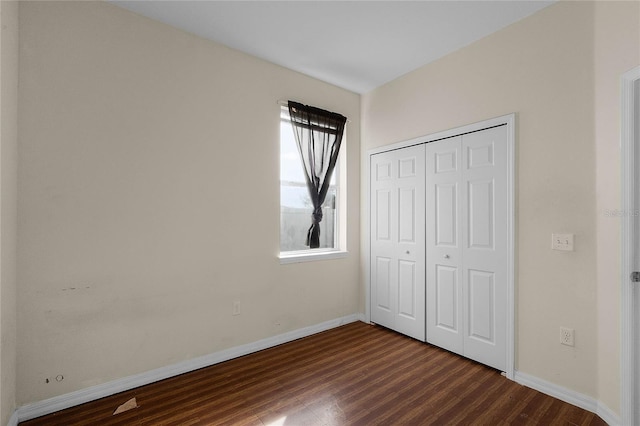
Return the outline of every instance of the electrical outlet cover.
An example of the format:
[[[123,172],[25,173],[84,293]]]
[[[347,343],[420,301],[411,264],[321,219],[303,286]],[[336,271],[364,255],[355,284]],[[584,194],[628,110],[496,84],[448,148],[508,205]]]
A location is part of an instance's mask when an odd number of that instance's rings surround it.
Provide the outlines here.
[[[555,234],[555,232],[552,236],[552,250],[569,251],[574,251],[574,234]]]
[[[564,345],[571,346],[575,346],[574,339],[574,329],[566,328],[561,326],[560,331],[560,343]]]

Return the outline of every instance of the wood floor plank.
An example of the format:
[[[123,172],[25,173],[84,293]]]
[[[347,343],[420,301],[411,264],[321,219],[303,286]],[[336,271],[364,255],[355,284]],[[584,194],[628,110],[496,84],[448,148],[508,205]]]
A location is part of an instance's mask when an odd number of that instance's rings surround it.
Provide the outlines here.
[[[497,371],[433,346],[425,344],[380,327],[357,322],[245,356],[25,422],[20,426],[59,425],[69,426],[100,425],[181,425],[287,426],[452,425],[561,425],[600,426],[605,424],[598,416],[508,380]],[[117,415],[111,415],[116,407],[134,397],[139,407]]]

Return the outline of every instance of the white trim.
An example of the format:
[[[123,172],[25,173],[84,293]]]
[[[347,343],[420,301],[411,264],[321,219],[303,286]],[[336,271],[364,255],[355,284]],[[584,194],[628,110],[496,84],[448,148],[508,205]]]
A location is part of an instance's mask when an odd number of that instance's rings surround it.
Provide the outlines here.
[[[366,189],[364,195],[364,205],[366,210],[362,216],[365,223],[361,230],[365,235],[363,251],[365,270],[365,322],[370,322],[370,305],[371,301],[370,288],[370,254],[371,238],[369,226],[371,218],[370,199],[370,172],[371,156],[380,153],[438,140],[502,125],[507,125],[507,157],[509,162],[508,167],[507,186],[508,222],[508,263],[507,304],[506,345],[507,349],[505,374],[508,379],[514,380],[515,368],[515,232],[515,123],[516,114],[513,113],[502,116],[448,130],[368,150],[363,160],[366,175],[362,177],[366,183]]]
[[[620,425],[620,419],[616,416],[614,412],[594,398],[566,388],[552,383],[528,374],[517,371],[515,373],[515,381],[518,383],[548,395],[591,412],[597,415],[607,422],[611,426]]]
[[[598,401],[597,406],[597,410],[595,413],[610,426],[618,426],[622,425],[620,417],[612,410],[607,406]]]
[[[14,411],[12,415],[9,419],[7,425],[8,426],[18,426],[18,414],[17,410],[15,411]]]
[[[634,177],[636,173],[634,159],[636,155],[634,143],[634,82],[640,79],[640,67],[636,67],[623,75],[621,79],[621,190],[621,212],[626,213],[621,215],[621,337],[621,412],[623,424],[636,424],[640,419],[634,419],[635,415],[634,404],[635,383],[638,373],[634,367],[635,361],[640,361],[639,356],[635,352],[634,346],[636,331],[634,327],[634,308],[633,285],[629,279],[633,266],[633,237],[635,233],[633,215],[629,214],[635,207],[640,200],[636,200],[634,195],[637,191]]]
[[[365,236],[361,254],[364,258],[364,277],[365,299],[365,323],[371,323],[371,312],[370,307],[371,301],[370,286],[371,280],[370,275],[371,263],[370,265],[371,255],[371,243],[370,220],[371,211],[370,204],[371,178],[371,152],[363,154],[364,172],[366,176],[361,176],[361,191],[363,186],[362,183],[366,186],[364,193],[361,192],[361,197],[364,202],[363,206],[365,211],[361,213],[361,234]]]
[[[506,343],[507,347],[506,362],[506,377],[511,380],[514,380],[515,368],[515,259],[516,239],[515,214],[516,154],[516,143],[515,114],[511,114],[503,118],[507,126],[507,156],[508,162],[507,169],[507,233],[507,256],[508,260],[507,269],[507,306],[506,329],[507,336]]]
[[[98,385],[23,406],[18,408],[12,417],[21,422],[35,418],[98,399],[192,371],[295,340],[347,324],[358,321],[362,314],[350,315],[264,339],[175,364]]]
[[[515,371],[515,381],[518,383],[578,407],[594,413],[596,412],[598,404],[595,398],[588,396],[564,387],[555,384],[534,376],[519,371]]]
[[[348,253],[347,251],[337,250],[331,250],[331,251],[309,252],[311,253],[299,252],[287,252],[279,255],[280,264],[288,264],[305,262],[314,261],[329,260],[334,259],[343,258],[347,257]]]

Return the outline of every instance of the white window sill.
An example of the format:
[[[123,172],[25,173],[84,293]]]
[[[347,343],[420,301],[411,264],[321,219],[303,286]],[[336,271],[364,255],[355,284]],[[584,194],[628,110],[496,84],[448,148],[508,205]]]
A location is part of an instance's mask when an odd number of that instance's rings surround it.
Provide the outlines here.
[[[288,264],[305,262],[327,260],[342,258],[347,257],[348,253],[347,251],[335,250],[329,251],[318,251],[309,253],[303,252],[281,253],[279,256],[280,264]]]

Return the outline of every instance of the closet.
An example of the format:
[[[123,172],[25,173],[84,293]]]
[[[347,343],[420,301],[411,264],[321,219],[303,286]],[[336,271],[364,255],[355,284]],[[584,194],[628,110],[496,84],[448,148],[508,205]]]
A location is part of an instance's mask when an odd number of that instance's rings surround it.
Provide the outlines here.
[[[512,169],[507,125],[500,125],[370,154],[370,313],[372,322],[438,346],[506,372],[511,317],[509,304],[512,257],[510,253],[512,203],[509,173]]]

